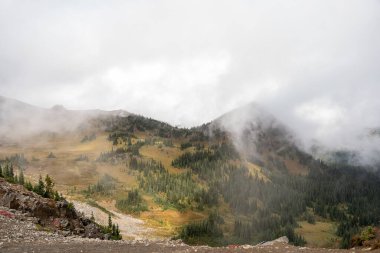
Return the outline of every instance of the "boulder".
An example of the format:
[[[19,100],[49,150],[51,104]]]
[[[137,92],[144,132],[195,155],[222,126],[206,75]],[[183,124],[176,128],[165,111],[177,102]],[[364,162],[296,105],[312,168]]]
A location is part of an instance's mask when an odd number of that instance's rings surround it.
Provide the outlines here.
[[[283,236],[281,237],[271,241],[265,242],[258,245],[263,246],[271,246],[278,243],[284,244],[288,244],[289,243],[289,239],[285,236]]]
[[[84,230],[84,236],[90,238],[99,238],[103,239],[104,237],[104,236],[101,232],[98,226],[93,223],[89,224],[90,225],[85,226]]]

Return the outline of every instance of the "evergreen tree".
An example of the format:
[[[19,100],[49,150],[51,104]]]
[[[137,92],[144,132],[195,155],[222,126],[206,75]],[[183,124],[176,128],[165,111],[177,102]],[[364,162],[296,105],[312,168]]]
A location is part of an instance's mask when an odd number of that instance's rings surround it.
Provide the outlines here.
[[[3,172],[3,170],[1,164],[0,165],[0,177],[4,177]]]
[[[25,183],[24,175],[22,170],[20,170],[19,178],[18,181],[20,185],[24,185]]]
[[[54,183],[50,176],[47,174],[45,178],[45,192],[44,196],[47,197],[52,198],[54,196],[53,187],[54,187]]]
[[[7,163],[4,168],[3,174],[6,179],[10,177],[9,168],[9,167]]]
[[[110,232],[112,229],[112,221],[111,214],[109,214],[108,221],[108,228]]]
[[[119,227],[118,223],[116,226],[116,234],[117,238],[120,238],[121,239]]]
[[[45,185],[42,179],[42,177],[40,174],[39,179],[37,186],[36,184],[33,190],[36,193],[42,196],[45,194]]]
[[[25,185],[24,185],[27,190],[32,191],[33,190],[33,186],[30,181],[25,182]]]
[[[13,179],[15,174],[14,173],[13,164],[11,164],[9,170],[9,176],[12,180]]]
[[[58,201],[62,199],[63,198],[59,195],[58,191],[54,191],[54,200]]]
[[[116,235],[116,225],[114,224],[112,224],[112,235]]]

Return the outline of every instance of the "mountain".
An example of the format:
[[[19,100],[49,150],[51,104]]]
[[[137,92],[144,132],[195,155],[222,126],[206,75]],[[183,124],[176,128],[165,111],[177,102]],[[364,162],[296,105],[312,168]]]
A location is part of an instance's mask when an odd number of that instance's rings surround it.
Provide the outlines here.
[[[278,120],[271,114],[254,102],[245,106],[238,108],[219,117],[207,126],[211,129],[218,129],[227,133],[235,147],[238,151],[241,157],[253,163],[262,165],[272,163],[268,160],[281,160],[281,167],[286,167],[289,172],[297,174],[306,174],[308,169],[300,163],[295,162],[295,158],[300,156],[305,155],[300,149],[301,143],[287,126]]]
[[[113,111],[91,110],[68,110],[60,105],[53,106],[52,108],[48,109],[38,107],[13,99],[0,96],[0,135],[3,138],[24,138],[30,136],[37,135],[43,132],[54,132],[59,133],[68,131],[72,131],[94,118],[107,115],[115,115],[124,116],[129,115],[129,113],[121,110]]]
[[[69,122],[70,127],[56,135],[36,135],[28,140],[3,142],[0,146],[1,165],[12,164],[16,171],[23,171],[29,180],[36,181],[39,175],[49,174],[55,181],[57,189],[67,197],[91,206],[102,212],[109,210],[132,215],[147,222],[154,236],[182,238],[186,243],[216,245],[241,244],[253,244],[286,235],[292,244],[325,247],[345,247],[358,246],[369,238],[362,238],[362,230],[371,229],[371,238],[375,238],[380,219],[380,173],[362,166],[338,162],[328,164],[314,157],[302,149],[296,135],[292,130],[256,104],[251,104],[228,113],[207,124],[189,129],[175,127],[160,121],[133,114],[123,114],[111,112],[71,111],[58,106],[52,109],[41,109],[18,103],[6,103],[7,118],[12,118],[13,132],[17,136],[22,129],[18,122],[46,122],[46,115],[53,115],[56,122]],[[68,116],[81,119],[80,127],[73,127]],[[57,131],[61,129],[46,123],[42,129],[48,131]],[[11,113],[26,110],[30,113]]]

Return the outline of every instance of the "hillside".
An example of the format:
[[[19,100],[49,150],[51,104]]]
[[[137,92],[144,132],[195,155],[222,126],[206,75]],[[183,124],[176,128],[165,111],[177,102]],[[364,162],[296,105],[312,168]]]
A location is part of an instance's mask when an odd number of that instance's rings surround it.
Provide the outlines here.
[[[42,109],[18,103],[1,103],[2,127],[4,138],[0,146],[1,167],[13,165],[19,176],[22,170],[28,180],[37,181],[39,175],[49,174],[54,180],[57,188],[66,198],[93,206],[103,212],[109,211],[127,214],[143,221],[146,226],[154,230],[153,237],[160,238],[178,237],[191,244],[225,245],[238,244],[256,244],[286,235],[292,244],[324,247],[346,247],[359,246],[373,238],[362,238],[361,233],[370,226],[375,232],[380,220],[380,180],[378,172],[372,172],[362,167],[345,164],[328,164],[311,156],[300,149],[295,134],[287,127],[257,105],[251,104],[226,114],[212,122],[190,129],[178,128],[156,120],[128,113],[112,112],[77,112],[60,108]],[[54,126],[62,124],[70,126],[63,130]],[[80,124],[68,116],[80,119]],[[21,130],[20,121],[27,127]],[[14,114],[12,110],[24,113]],[[44,124],[51,120],[53,124]]]
[[[316,249],[304,247],[300,248],[288,245],[288,240],[285,236],[272,241],[255,245],[231,245],[224,247],[190,246],[185,244],[179,240],[175,241],[171,240],[137,240],[121,241],[103,240],[106,235],[99,231],[99,227],[95,225],[91,219],[87,219],[80,213],[64,204],[64,200],[57,201],[56,203],[51,199],[42,197],[26,189],[20,185],[9,183],[0,178],[0,251],[5,252],[103,252],[109,251],[116,252],[226,252],[282,252],[286,249],[286,252],[324,252],[326,249]],[[329,252],[346,252],[339,250],[331,250],[330,248]],[[54,214],[59,216],[54,218]]]

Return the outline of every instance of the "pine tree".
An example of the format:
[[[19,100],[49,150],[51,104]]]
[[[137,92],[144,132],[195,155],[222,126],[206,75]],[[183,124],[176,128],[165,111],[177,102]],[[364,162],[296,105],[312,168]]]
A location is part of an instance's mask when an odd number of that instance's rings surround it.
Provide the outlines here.
[[[108,228],[111,232],[112,228],[112,221],[111,214],[109,214],[108,221]]]
[[[9,173],[9,168],[7,163],[4,168],[4,170],[3,174],[6,179],[9,178],[10,174]]]
[[[34,192],[35,192],[40,195],[43,196],[45,193],[45,185],[42,179],[42,177],[40,174],[38,183],[34,188]]]
[[[0,163],[0,177],[4,177],[2,167]]]
[[[54,200],[57,201],[61,200],[61,198],[58,192],[59,191],[54,191]]]
[[[119,227],[118,223],[116,226],[116,235],[118,239],[121,239]]]
[[[53,197],[54,192],[53,191],[54,183],[50,176],[47,174],[45,178],[45,191],[44,196],[49,198]]]
[[[91,219],[94,223],[95,222],[95,218],[93,212],[91,212]]]
[[[14,175],[16,175],[14,173],[13,164],[11,164],[9,170],[9,177],[12,179],[14,179]]]
[[[33,184],[32,186],[31,182],[28,181],[24,183],[26,184],[24,185],[27,190],[32,191],[33,189]]]
[[[112,235],[115,236],[116,236],[116,228],[115,224],[112,224]]]
[[[24,171],[20,170],[19,178],[18,181],[20,185],[24,185],[25,181],[23,172]]]

